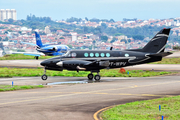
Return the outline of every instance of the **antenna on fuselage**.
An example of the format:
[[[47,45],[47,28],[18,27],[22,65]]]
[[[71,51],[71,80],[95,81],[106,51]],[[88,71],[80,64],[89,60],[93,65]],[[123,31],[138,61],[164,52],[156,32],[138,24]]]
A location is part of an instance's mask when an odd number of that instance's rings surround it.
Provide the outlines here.
[[[114,48],[112,47],[109,49],[112,50]]]

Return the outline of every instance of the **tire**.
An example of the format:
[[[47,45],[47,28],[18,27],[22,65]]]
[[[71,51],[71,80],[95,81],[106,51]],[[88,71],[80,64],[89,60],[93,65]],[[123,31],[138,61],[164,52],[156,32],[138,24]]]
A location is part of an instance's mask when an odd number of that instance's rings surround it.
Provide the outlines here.
[[[88,76],[87,76],[89,80],[92,80],[94,76],[92,75],[94,74],[88,74]]]
[[[101,78],[100,75],[95,75],[94,79],[97,81],[100,81]]]
[[[48,76],[47,78],[47,74],[46,76],[45,74],[41,76],[42,81],[43,80],[47,80]]]

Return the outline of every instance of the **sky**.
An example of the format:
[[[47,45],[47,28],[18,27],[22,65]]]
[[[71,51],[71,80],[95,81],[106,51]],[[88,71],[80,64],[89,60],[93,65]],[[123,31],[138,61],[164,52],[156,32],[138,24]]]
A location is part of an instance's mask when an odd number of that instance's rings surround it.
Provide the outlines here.
[[[175,18],[180,17],[180,0],[0,0],[0,9],[16,9],[17,13],[17,20],[26,19],[27,15],[34,15],[37,17],[51,17],[52,20],[60,20],[64,19],[65,20],[68,18],[73,17],[80,18],[84,19],[86,17],[89,19],[95,18],[102,19],[113,19],[116,21],[122,21],[124,17],[125,18],[131,19],[135,18],[143,20],[151,19],[160,19]]]

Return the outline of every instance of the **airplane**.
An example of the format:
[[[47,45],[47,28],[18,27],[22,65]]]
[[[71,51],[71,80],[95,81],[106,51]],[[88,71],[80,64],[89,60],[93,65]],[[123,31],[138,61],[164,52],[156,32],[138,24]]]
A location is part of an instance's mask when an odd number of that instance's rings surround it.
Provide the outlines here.
[[[160,61],[163,59],[161,58],[171,54],[173,53],[168,52],[164,52],[168,37],[170,32],[170,28],[164,28],[157,33],[142,49],[128,49],[120,51],[118,50],[112,50],[112,48],[109,50],[73,50],[69,51],[65,54],[63,56],[52,58],[45,60],[40,63],[44,68],[44,75],[41,76],[42,80],[46,80],[47,79],[46,70],[64,71],[62,70],[65,69],[78,72],[81,71],[90,71],[91,73],[87,76],[89,80],[93,80],[93,77],[96,81],[100,81],[101,77],[99,73],[101,69],[106,69],[118,68],[135,65],[153,62]],[[97,72],[97,75],[93,76],[93,72]]]
[[[22,42],[20,43],[26,44],[33,45],[31,46],[36,46],[36,50],[41,53],[23,53],[27,55],[35,56],[36,59],[40,58],[38,57],[42,55],[53,56],[63,55],[65,53],[69,50],[71,49],[66,45],[56,45],[42,44],[42,42],[39,34],[35,31],[36,43],[36,44],[24,42]]]

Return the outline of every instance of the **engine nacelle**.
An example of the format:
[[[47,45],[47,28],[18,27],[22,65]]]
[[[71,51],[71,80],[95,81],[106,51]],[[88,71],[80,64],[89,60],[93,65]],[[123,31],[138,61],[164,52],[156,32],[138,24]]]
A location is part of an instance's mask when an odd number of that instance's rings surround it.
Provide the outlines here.
[[[58,49],[55,45],[52,50],[57,52],[58,50]]]

